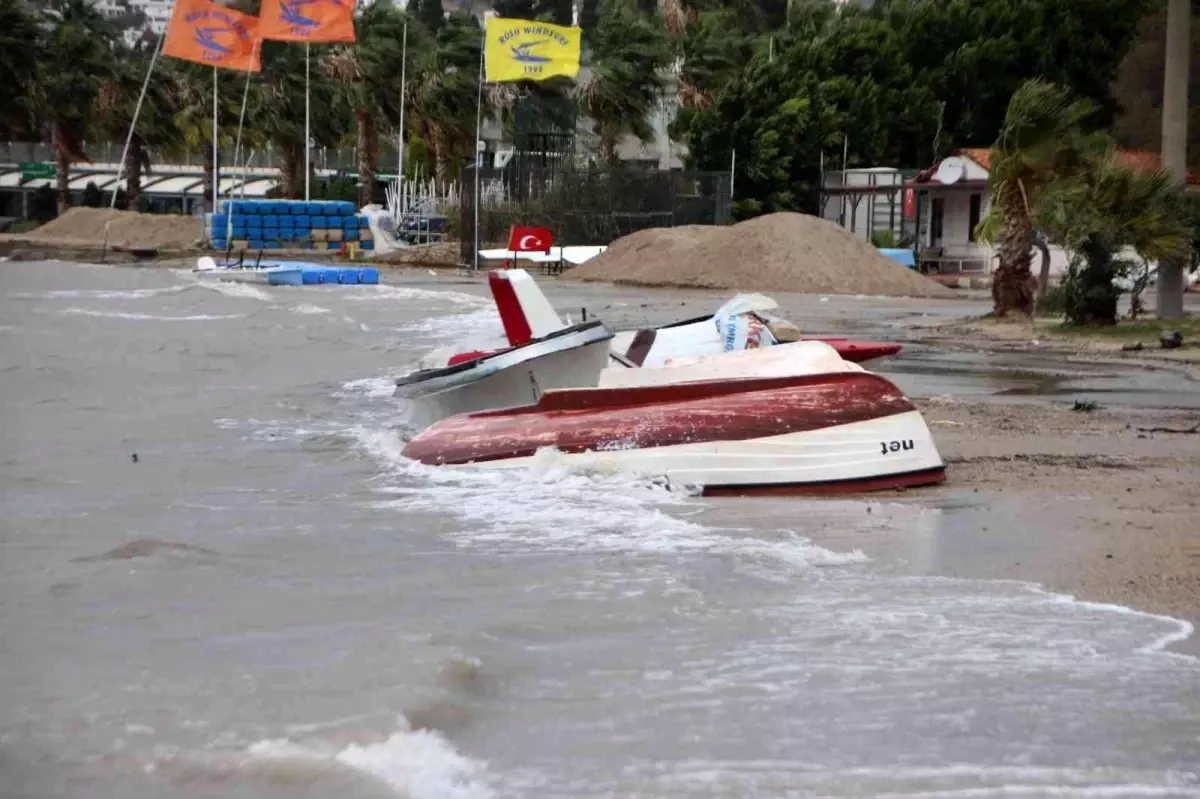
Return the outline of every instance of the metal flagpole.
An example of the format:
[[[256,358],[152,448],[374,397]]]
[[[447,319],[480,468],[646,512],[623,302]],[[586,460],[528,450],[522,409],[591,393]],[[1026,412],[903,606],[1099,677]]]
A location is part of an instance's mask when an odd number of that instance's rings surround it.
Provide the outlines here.
[[[233,167],[236,170],[240,157],[240,144],[248,98],[248,93],[252,72],[247,69],[242,102],[239,115],[239,120],[235,144]],[[242,169],[243,182],[242,187],[244,196],[245,183],[248,179],[248,165]],[[227,240],[231,238],[232,216],[230,216],[227,225]],[[234,197],[234,186],[231,182],[230,197]],[[254,44],[255,51],[259,47],[261,39]]]
[[[405,132],[406,76],[407,20],[407,12],[403,28],[402,43],[401,90],[401,99],[399,119],[398,150],[397,201],[402,209],[404,204],[400,201],[403,193],[405,150]]]
[[[114,185],[110,201],[110,210],[115,208],[116,195],[122,178],[122,174],[131,144],[132,138],[148,88],[148,84],[164,39],[166,28],[160,33],[142,86],[122,153],[121,160],[118,166],[116,181]]]
[[[219,153],[218,130],[218,74],[217,67],[213,66],[213,87],[214,91],[213,110],[213,174],[212,197],[212,211],[216,214],[219,210]]]
[[[486,24],[481,37],[481,50],[477,100],[477,116],[475,152],[474,221],[474,250],[473,269],[478,272],[479,262],[480,234],[479,229],[480,207],[481,198],[480,191],[480,175],[482,158],[481,151],[481,120],[483,87],[485,75]]]
[[[305,122],[305,198],[306,202],[311,200],[310,189],[310,181],[311,169],[310,165],[311,149],[310,114],[310,44],[306,41],[306,65]]]

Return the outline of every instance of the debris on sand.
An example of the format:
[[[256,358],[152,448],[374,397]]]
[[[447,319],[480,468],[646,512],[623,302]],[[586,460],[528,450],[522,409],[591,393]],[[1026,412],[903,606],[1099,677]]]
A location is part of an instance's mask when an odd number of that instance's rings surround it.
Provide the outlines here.
[[[643,230],[617,240],[603,253],[566,273],[567,278],[641,285],[723,289],[729,290],[928,297],[953,297],[955,292],[879,253],[878,249],[831,222],[800,213],[774,213],[729,226],[689,226]]]

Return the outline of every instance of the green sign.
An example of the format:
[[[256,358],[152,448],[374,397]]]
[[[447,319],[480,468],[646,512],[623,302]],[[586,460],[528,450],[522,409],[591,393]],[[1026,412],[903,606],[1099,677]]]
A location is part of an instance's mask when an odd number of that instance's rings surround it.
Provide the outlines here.
[[[22,181],[26,181],[36,179],[53,179],[56,175],[56,168],[53,163],[39,162],[26,162],[19,165]]]

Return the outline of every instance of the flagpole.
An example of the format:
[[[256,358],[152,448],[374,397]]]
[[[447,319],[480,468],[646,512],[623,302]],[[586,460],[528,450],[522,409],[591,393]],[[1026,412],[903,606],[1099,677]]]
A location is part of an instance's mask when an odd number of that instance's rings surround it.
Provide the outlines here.
[[[147,91],[150,79],[165,36],[166,28],[159,34],[151,60],[144,79],[124,146],[110,200],[110,210],[115,208],[116,197],[125,164],[131,144],[134,132]]]
[[[401,209],[403,209],[402,199],[404,180],[405,138],[404,134],[406,95],[406,60],[407,38],[407,11],[406,9],[402,40],[401,94],[401,99],[399,119],[398,148],[397,207],[396,219],[399,223]]]
[[[305,198],[306,202],[311,200],[310,191],[310,182],[311,168],[310,164],[311,152],[310,111],[310,44],[306,41],[306,61],[305,122]]]
[[[219,154],[218,131],[218,74],[217,67],[213,66],[213,87],[214,91],[213,106],[213,143],[212,147],[213,167],[212,206],[212,212],[216,214],[219,210]]]
[[[240,159],[240,142],[243,130],[244,120],[248,98],[248,93],[252,72],[247,69],[243,95],[239,116],[239,120],[235,144],[233,167],[235,170]],[[244,196],[245,183],[248,179],[248,163],[242,170],[243,181],[242,186]],[[232,219],[230,215],[227,226],[227,241],[231,239]],[[251,56],[257,55],[257,50],[262,40],[256,40],[254,44],[254,52]],[[230,197],[234,197],[234,185],[231,181]]]
[[[477,97],[477,116],[475,149],[474,224],[474,251],[473,270],[478,272],[479,264],[480,233],[479,228],[481,194],[480,193],[480,175],[482,159],[481,152],[481,130],[482,98],[485,73],[486,31],[486,23],[481,38],[481,50]]]

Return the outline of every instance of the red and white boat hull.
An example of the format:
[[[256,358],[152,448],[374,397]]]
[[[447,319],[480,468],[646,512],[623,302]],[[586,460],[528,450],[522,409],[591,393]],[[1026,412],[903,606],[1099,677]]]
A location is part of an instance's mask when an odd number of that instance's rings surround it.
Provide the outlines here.
[[[843,373],[729,380],[634,388],[574,389],[547,392],[536,405],[458,416],[443,420],[409,442],[404,455],[428,464],[482,464],[494,467],[528,466],[539,449],[554,448],[565,462],[588,470],[617,471],[704,487],[705,494],[808,493],[850,492],[930,484],[944,480],[944,465],[921,414],[894,384],[874,374],[853,370]]]

